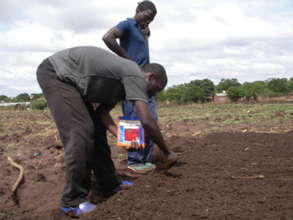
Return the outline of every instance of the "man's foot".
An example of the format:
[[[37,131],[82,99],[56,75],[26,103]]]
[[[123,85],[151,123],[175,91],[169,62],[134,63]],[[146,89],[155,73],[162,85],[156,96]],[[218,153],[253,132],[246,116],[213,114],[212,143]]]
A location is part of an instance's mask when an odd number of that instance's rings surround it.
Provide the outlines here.
[[[91,195],[89,197],[91,202],[95,204],[97,204],[105,201],[112,196],[121,190],[128,189],[133,186],[134,183],[130,181],[124,180],[122,181],[121,181],[119,185],[114,188],[113,190],[105,192],[97,192],[91,193]]]
[[[93,211],[96,207],[97,206],[89,202],[84,202],[75,207],[60,207],[61,210],[66,214],[72,217],[77,217],[81,215],[81,214],[85,214]]]
[[[124,180],[120,182],[122,183],[121,184],[114,188],[113,191],[114,192],[116,193],[117,192],[123,189],[128,189],[133,186],[134,183],[130,181]]]
[[[153,164],[149,162],[145,162],[147,163],[137,163],[129,165],[128,164],[128,169],[132,171],[133,172],[140,174],[146,174],[156,169],[156,165]]]
[[[163,169],[168,169],[176,163],[178,159],[178,157],[176,153],[172,151],[170,151],[170,153],[166,158],[163,164],[163,168],[162,166]]]

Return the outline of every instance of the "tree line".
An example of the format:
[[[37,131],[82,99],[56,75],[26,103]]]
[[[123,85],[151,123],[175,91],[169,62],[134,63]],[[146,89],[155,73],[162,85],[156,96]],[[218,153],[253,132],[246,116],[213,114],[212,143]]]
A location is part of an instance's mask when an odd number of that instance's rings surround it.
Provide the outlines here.
[[[198,80],[193,80],[188,83],[173,86],[159,93],[156,98],[157,101],[167,101],[174,102],[180,104],[190,103],[195,102],[205,102],[212,101],[216,94],[225,92],[229,98],[233,101],[237,101],[240,99],[244,99],[248,101],[252,100],[257,101],[257,97],[274,97],[288,94],[293,91],[293,78],[288,79],[286,78],[273,78],[268,80],[262,81],[246,82],[241,84],[237,79],[234,78],[230,79],[222,79],[216,86],[212,81],[208,79]]]
[[[8,103],[13,102],[30,102],[38,99],[43,98],[43,94],[41,93],[33,93],[29,95],[28,93],[21,93],[15,97],[9,97],[5,95],[0,95],[0,102],[4,102]]]
[[[173,86],[166,89],[159,93],[156,97],[156,101],[168,101],[176,103],[181,104],[196,102],[207,102],[212,101],[216,93],[221,93],[225,92],[229,98],[233,101],[237,101],[240,99],[244,99],[248,101],[253,100],[257,101],[257,97],[274,97],[288,94],[293,91],[293,78],[288,79],[286,78],[273,78],[268,80],[262,81],[246,82],[242,84],[235,78],[229,79],[222,79],[216,86],[212,81],[208,79],[198,80],[193,80],[188,83],[185,83],[178,85]],[[44,102],[44,98],[42,93],[33,93],[29,95],[28,93],[21,93],[15,97],[11,98],[4,95],[0,95],[0,102],[27,102],[38,103],[40,104]]]
[[[28,108],[42,110],[46,108],[47,107],[47,103],[42,93],[33,93],[29,95],[28,93],[22,93],[14,97],[10,98],[5,95],[0,95],[0,103],[18,103],[28,102],[31,104],[22,104],[21,107],[22,109],[26,109]],[[1,108],[7,109],[11,109],[11,106],[7,107],[3,107]],[[18,105],[20,104],[16,104]]]

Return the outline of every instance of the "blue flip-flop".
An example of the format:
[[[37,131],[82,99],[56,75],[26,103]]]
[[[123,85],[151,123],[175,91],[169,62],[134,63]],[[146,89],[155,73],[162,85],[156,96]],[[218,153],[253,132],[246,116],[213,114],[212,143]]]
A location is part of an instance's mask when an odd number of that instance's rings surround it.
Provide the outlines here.
[[[60,207],[60,209],[66,213],[72,213],[72,215],[77,216],[91,212],[96,208],[96,205],[93,204],[89,202],[84,202],[80,204],[76,207]]]
[[[124,180],[122,181],[121,181],[119,185],[113,189],[113,192],[117,192],[121,190],[123,188],[127,188],[132,186],[135,184],[133,182],[125,180]]]

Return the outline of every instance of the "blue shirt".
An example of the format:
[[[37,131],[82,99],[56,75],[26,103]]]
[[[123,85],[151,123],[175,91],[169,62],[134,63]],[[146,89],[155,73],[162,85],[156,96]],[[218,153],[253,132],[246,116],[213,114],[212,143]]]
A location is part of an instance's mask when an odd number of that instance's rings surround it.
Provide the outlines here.
[[[132,18],[128,18],[128,19],[123,21],[119,23],[116,27],[122,34],[120,38],[120,46],[125,50],[126,50],[131,59],[137,63],[138,65],[142,67],[150,62],[149,53],[148,40],[145,39],[142,32],[140,30],[138,26],[138,23]]]

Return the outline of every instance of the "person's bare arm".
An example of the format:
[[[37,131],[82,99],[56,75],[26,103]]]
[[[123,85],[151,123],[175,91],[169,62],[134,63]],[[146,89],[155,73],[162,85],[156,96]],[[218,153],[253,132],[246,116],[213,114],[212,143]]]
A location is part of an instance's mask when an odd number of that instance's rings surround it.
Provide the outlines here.
[[[150,111],[149,113],[148,105],[146,102],[137,100],[138,101],[134,101],[134,104],[138,114],[141,122],[144,128],[144,129],[150,138],[157,144],[160,149],[166,156],[171,153],[165,142],[158,126],[156,122],[152,117]]]
[[[114,107],[116,105],[105,105],[101,104],[96,110],[100,117],[102,122],[107,129],[113,136],[117,137],[117,126],[112,117],[110,113],[110,112]],[[140,149],[140,145],[135,141],[133,141],[129,147],[127,149],[135,151],[136,150]]]
[[[131,59],[130,58],[126,51],[118,44],[117,39],[121,37],[122,35],[122,34],[116,27],[112,27],[103,37],[103,40],[109,49],[111,50],[118,55],[127,59]]]
[[[175,153],[169,149],[165,142],[159,127],[156,121],[156,120],[153,119],[149,110],[148,105],[146,102],[137,100],[133,102],[135,103],[134,104],[140,119],[145,131],[150,138],[154,141],[165,156],[165,165],[167,169],[169,167],[177,161],[177,157],[176,153]]]
[[[106,128],[110,131],[110,133],[116,137],[117,137],[117,134],[116,125],[110,113],[110,112],[114,107],[116,105],[105,105],[101,104],[96,110],[100,117],[102,122]]]

